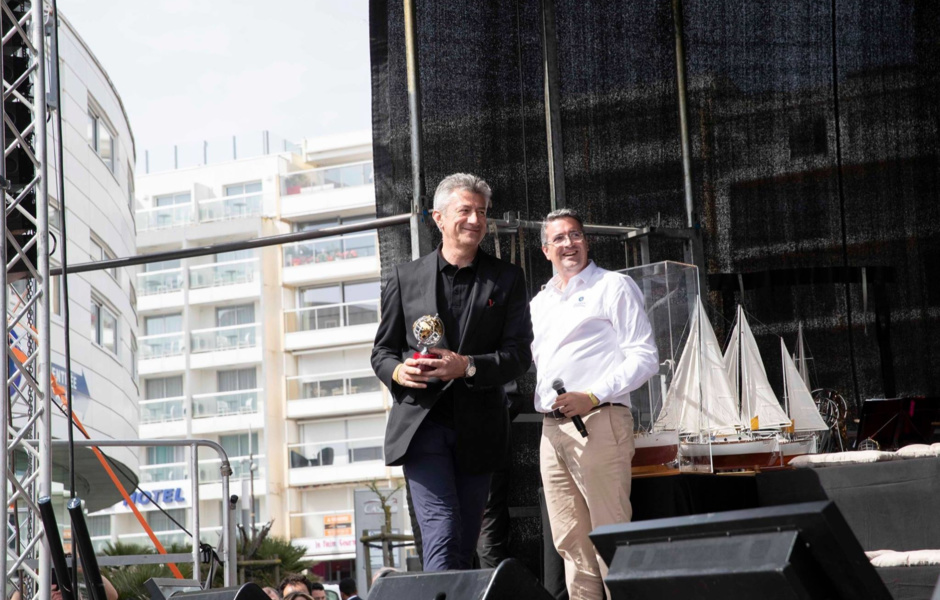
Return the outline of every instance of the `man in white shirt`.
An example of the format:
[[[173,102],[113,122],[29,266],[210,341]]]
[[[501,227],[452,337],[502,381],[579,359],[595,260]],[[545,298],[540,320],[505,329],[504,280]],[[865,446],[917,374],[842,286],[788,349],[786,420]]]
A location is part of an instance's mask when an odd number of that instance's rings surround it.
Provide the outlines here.
[[[629,392],[640,388],[658,369],[658,355],[640,289],[629,277],[599,268],[590,260],[582,222],[574,210],[560,209],[549,214],[542,225],[542,251],[557,273],[532,301],[531,311],[534,333],[532,348],[538,374],[535,396],[536,410],[545,413],[540,451],[541,474],[554,545],[564,560],[567,588],[571,599],[602,600],[607,569],[587,535],[599,525],[628,522],[632,514],[630,502],[631,463],[634,452],[633,424]],[[589,437],[582,437],[571,418],[580,415]],[[551,382],[561,378],[567,393],[557,395]]]

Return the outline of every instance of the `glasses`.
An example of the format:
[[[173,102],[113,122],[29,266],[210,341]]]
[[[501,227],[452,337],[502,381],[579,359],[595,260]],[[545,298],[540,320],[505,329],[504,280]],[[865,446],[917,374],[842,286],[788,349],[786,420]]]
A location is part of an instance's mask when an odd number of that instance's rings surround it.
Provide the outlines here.
[[[567,234],[559,234],[548,241],[548,245],[561,246],[566,240],[573,244],[579,243],[584,240],[584,233],[581,231],[572,231]]]

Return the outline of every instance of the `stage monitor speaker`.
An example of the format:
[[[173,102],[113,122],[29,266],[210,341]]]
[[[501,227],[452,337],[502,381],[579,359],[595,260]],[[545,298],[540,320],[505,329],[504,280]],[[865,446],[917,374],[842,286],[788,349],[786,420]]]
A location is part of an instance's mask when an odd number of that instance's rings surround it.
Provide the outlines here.
[[[833,502],[824,501],[638,522],[600,527],[591,533],[591,538],[602,557],[610,567],[606,583],[614,600],[627,599],[634,600],[672,598],[707,600],[733,598],[759,598],[763,600],[845,600],[863,598],[871,600],[891,600],[891,596]]]
[[[468,571],[453,571],[426,573],[392,573],[376,581],[368,595],[369,600],[541,600],[554,600],[533,575],[516,559],[506,559],[495,569],[488,569]]]
[[[151,596],[151,600],[198,600],[271,600],[258,584],[251,582],[245,583],[239,587],[217,588],[204,590],[200,589],[193,591],[178,591],[187,588],[191,589],[191,584],[195,583],[198,587],[198,582],[191,580],[178,580],[180,585],[172,586],[166,578],[151,578],[145,584]]]

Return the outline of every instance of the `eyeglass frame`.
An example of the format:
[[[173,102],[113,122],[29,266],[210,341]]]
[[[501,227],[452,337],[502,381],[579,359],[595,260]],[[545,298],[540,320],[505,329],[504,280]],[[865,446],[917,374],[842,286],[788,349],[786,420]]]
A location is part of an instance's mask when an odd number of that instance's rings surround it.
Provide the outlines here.
[[[585,233],[580,230],[576,230],[563,234],[558,234],[551,240],[544,243],[549,246],[560,246],[564,241],[568,241],[571,244],[575,244],[583,242],[585,238]]]

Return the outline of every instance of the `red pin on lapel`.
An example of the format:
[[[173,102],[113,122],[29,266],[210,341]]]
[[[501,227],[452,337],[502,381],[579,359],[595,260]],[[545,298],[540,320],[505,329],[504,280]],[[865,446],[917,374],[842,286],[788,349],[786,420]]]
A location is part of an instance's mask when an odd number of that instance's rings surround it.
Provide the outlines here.
[[[488,299],[488,307],[492,307],[494,304],[494,303],[493,299]]]

